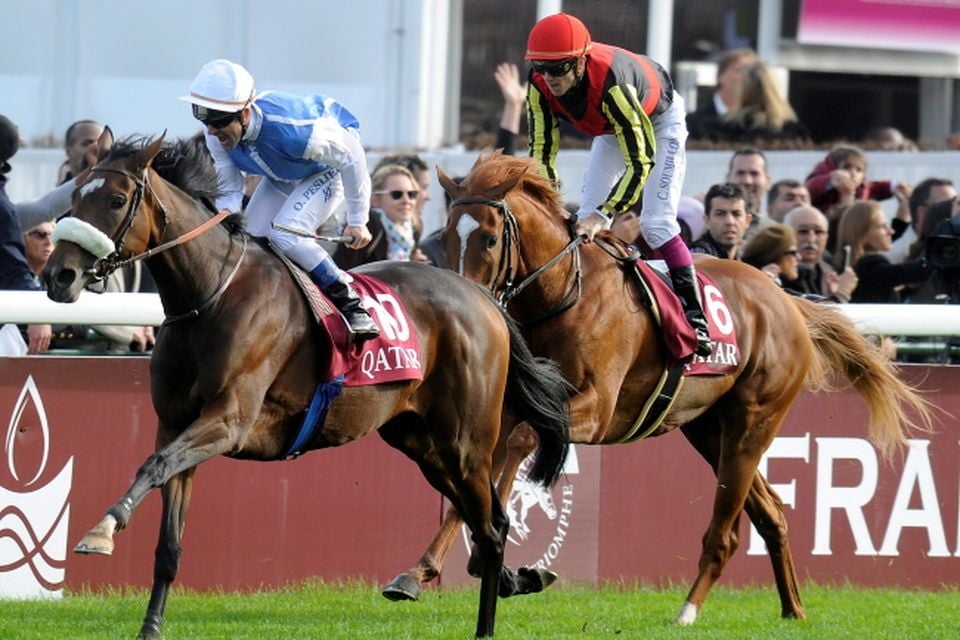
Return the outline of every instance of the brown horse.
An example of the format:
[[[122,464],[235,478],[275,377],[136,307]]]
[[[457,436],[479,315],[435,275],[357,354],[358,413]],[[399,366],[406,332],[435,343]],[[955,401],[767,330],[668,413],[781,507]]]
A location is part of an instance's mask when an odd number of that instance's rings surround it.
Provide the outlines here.
[[[726,306],[712,311],[733,319],[741,357],[735,373],[687,378],[664,421],[649,435],[661,435],[679,428],[718,476],[712,517],[703,539],[698,575],[676,622],[690,625],[738,544],[739,517],[744,508],[767,544],[785,618],[804,618],[781,500],[756,469],[800,391],[830,389],[829,374],[834,372],[850,381],[870,407],[870,438],[886,454],[905,442],[903,428],[930,426],[928,404],[898,378],[894,367],[864,340],[841,313],[785,294],[767,275],[741,262],[708,258],[698,261],[697,268],[708,274],[725,296]],[[556,193],[531,160],[498,155],[482,156],[461,184],[439,171],[440,182],[453,200],[445,232],[448,265],[492,290],[521,325],[533,353],[554,359],[578,391],[571,399],[572,442],[588,444],[617,444],[629,433],[668,363],[660,330],[642,301],[632,272],[598,245],[616,242],[611,236],[584,246],[573,240],[569,218]],[[384,595],[395,599],[419,597],[420,585],[437,576],[457,525],[453,512],[417,566],[391,581]],[[503,499],[509,492],[514,472],[536,439],[522,426],[514,432],[499,490]]]
[[[76,301],[84,286],[125,260],[146,257],[168,318],[159,335],[151,360],[152,399],[158,416],[157,449],[140,467],[131,486],[75,549],[81,553],[112,553],[114,532],[125,528],[135,508],[151,489],[162,486],[163,507],[152,592],[139,637],[159,637],[169,588],[178,569],[183,529],[196,465],[216,455],[255,460],[281,459],[296,437],[331,350],[289,271],[271,251],[247,240],[237,225],[217,224],[202,196],[216,192],[216,175],[200,141],[164,146],[162,137],[151,143],[120,143],[81,179],[73,196],[73,213],[44,273],[50,298],[63,302]],[[453,273],[417,263],[374,263],[361,270],[387,283],[403,303],[421,346],[422,379],[344,388],[302,450],[339,446],[374,431],[417,463],[429,483],[451,501],[464,517],[483,556],[483,574],[476,635],[493,636],[497,590],[516,588],[522,579],[502,566],[503,539],[509,523],[495,494],[492,466],[505,407],[511,418],[534,424],[540,439],[535,478],[548,485],[562,470],[570,433],[566,404],[569,388],[554,366],[531,355],[518,331],[483,289]]]

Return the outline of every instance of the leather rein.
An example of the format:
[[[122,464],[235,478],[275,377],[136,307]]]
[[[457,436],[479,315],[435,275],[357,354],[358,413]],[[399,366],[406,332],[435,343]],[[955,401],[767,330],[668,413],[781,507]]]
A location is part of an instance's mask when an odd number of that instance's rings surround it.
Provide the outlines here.
[[[565,295],[545,314],[532,320],[517,321],[520,326],[527,327],[534,326],[563,313],[575,305],[582,295],[582,278],[580,246],[584,239],[582,236],[575,237],[557,254],[518,283],[514,283],[517,273],[520,257],[519,230],[516,218],[505,198],[497,200],[481,197],[463,197],[451,203],[451,208],[460,205],[482,205],[491,207],[500,212],[504,219],[503,242],[504,259],[496,276],[495,282],[503,281],[502,289],[493,293],[497,302],[505,310],[510,301],[568,254],[572,254],[574,271],[573,282]]]
[[[103,280],[118,269],[133,263],[147,259],[187,242],[203,234],[224,220],[231,213],[226,210],[220,211],[197,227],[178,236],[171,240],[124,259],[119,258],[124,239],[132,226],[134,219],[140,208],[145,190],[150,189],[163,215],[164,231],[168,221],[167,210],[155,192],[150,188],[146,168],[140,177],[126,170],[107,167],[93,166],[89,172],[103,172],[123,175],[134,182],[136,189],[130,203],[126,216],[112,238],[114,245],[114,252],[104,258],[98,259],[91,270],[97,280]],[[185,313],[172,316],[167,315],[163,322],[163,326],[185,319],[195,317],[208,308],[224,293],[239,270],[247,251],[247,236],[243,233],[243,243],[240,255],[231,271],[212,294],[197,307]]]

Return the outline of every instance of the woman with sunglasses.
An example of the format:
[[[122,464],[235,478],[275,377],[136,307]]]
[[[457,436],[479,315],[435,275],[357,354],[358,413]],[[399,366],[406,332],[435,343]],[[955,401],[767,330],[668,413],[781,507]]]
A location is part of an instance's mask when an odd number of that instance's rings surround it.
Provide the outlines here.
[[[345,200],[347,209],[345,235],[354,238],[346,247],[361,250],[371,240],[367,227],[370,184],[365,155],[359,139],[359,122],[343,105],[320,93],[304,96],[272,91],[256,94],[252,75],[243,66],[221,58],[204,65],[190,87],[190,94],[180,98],[191,104],[194,117],[206,126],[205,139],[219,172],[221,193],[217,200],[218,208],[240,213],[243,194],[243,172],[263,176],[246,207],[246,227],[251,235],[268,238],[274,248],[305,269],[341,312],[357,342],[379,335],[379,330],[352,289],[349,276],[341,271],[323,247],[313,240],[273,227],[274,223],[311,232],[320,227]]]
[[[357,251],[338,249],[334,256],[336,262],[342,269],[348,269],[371,262],[382,260],[406,261],[411,260],[426,261],[417,248],[420,234],[416,221],[420,192],[420,187],[413,173],[407,167],[397,164],[388,164],[378,167],[372,177],[371,215],[367,225],[373,239],[364,249]]]
[[[575,129],[594,137],[581,191],[575,231],[589,242],[598,230],[608,227],[615,215],[626,213],[642,199],[640,220],[643,238],[655,257],[661,258],[667,263],[675,291],[682,302],[687,320],[697,333],[697,354],[707,357],[711,350],[707,325],[702,311],[692,258],[680,235],[677,213],[686,164],[685,145],[687,134],[684,105],[667,72],[651,58],[612,46],[594,42],[581,20],[561,12],[538,21],[529,34],[525,59],[531,60],[527,101],[530,155],[542,162],[547,176],[557,184],[555,161],[560,140],[559,120],[567,120]]]

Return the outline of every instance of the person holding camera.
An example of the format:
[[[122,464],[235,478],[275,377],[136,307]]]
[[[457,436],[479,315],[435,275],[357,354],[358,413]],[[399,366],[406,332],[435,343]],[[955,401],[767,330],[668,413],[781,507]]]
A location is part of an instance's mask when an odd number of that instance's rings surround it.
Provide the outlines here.
[[[911,247],[908,260],[923,260],[932,270],[930,278],[914,290],[910,296],[910,303],[937,303],[960,304],[960,199],[955,197],[929,206],[918,239]]]

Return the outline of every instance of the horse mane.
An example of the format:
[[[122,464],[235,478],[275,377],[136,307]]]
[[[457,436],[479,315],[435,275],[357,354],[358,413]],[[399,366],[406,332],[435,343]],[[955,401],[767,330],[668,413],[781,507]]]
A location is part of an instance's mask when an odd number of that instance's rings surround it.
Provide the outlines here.
[[[152,163],[152,167],[160,176],[192,197],[207,203],[214,201],[218,194],[218,179],[216,170],[201,133],[189,138],[165,141]],[[153,140],[142,136],[131,136],[115,142],[111,149],[108,160],[116,160],[135,155]]]
[[[480,160],[469,173],[464,181],[464,185],[470,193],[481,193],[494,189],[517,174],[524,174],[516,187],[535,201],[541,202],[548,210],[555,212],[562,218],[567,217],[560,195],[549,180],[542,175],[538,162],[530,157],[519,157],[504,155],[499,149],[489,155],[483,154]]]

